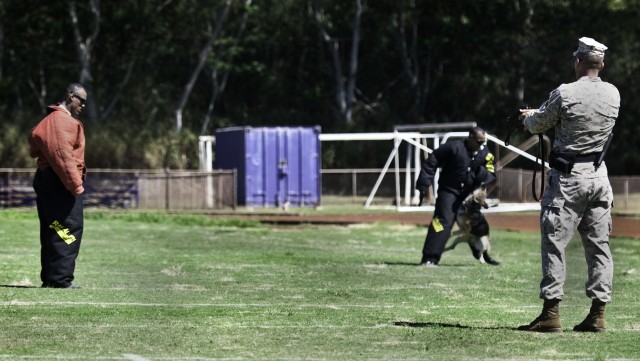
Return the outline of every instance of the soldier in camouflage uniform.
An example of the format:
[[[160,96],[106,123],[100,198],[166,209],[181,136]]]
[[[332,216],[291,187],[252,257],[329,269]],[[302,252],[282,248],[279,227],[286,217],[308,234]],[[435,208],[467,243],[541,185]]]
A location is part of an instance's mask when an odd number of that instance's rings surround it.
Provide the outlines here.
[[[565,249],[572,237],[576,227],[581,236],[588,269],[588,279],[586,283],[586,295],[593,300],[590,312],[583,322],[574,327],[574,331],[589,332],[605,331],[604,306],[611,300],[613,269],[613,263],[609,245],[609,235],[612,227],[611,214],[613,196],[605,164],[598,164],[619,112],[620,96],[615,86],[600,79],[598,74],[604,67],[604,52],[608,47],[590,38],[583,37],[579,41],[579,47],[574,53],[574,68],[577,81],[559,86],[539,109],[522,109],[521,116],[524,125],[531,133],[538,134],[555,127],[555,136],[552,153],[549,158],[550,169],[548,183],[541,202],[541,238],[542,278],[540,286],[540,296],[544,301],[542,313],[528,325],[519,326],[518,330],[544,332],[562,332],[559,314],[559,303],[564,295],[563,286],[566,278]]]

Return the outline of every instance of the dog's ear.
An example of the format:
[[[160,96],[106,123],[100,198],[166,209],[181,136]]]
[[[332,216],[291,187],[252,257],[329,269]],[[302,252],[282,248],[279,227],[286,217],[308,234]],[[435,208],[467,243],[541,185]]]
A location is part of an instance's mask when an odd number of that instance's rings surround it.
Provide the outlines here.
[[[474,190],[473,194],[473,198],[474,202],[480,205],[487,210],[488,206],[486,199],[487,194],[486,191],[486,186],[482,186]]]
[[[483,206],[486,208],[489,208],[489,206],[487,202],[487,197],[486,188],[485,190],[483,202]]]

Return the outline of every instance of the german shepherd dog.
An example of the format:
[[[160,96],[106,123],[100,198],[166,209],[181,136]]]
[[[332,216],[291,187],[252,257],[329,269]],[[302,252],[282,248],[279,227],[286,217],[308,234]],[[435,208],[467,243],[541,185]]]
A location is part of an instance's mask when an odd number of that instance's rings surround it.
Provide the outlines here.
[[[459,229],[451,234],[455,237],[451,244],[445,248],[445,252],[454,249],[459,243],[466,242],[470,246],[473,256],[482,263],[486,263],[492,265],[499,265],[500,263],[491,257],[488,252],[490,251],[491,247],[489,236],[489,225],[481,211],[482,208],[489,208],[486,200],[487,194],[486,187],[480,187],[473,191],[463,202],[456,215],[456,223]]]

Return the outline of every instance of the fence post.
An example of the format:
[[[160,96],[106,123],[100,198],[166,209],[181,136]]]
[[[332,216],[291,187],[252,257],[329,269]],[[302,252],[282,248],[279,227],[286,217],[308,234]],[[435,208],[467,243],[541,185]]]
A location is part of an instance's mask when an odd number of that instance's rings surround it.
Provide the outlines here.
[[[235,167],[233,170],[233,184],[234,182],[233,191],[233,209],[235,210],[237,207],[237,189],[238,181],[237,170]]]
[[[205,209],[209,209],[213,208],[214,204],[214,195],[213,176],[210,170],[205,171],[208,173],[206,177],[205,184]]]
[[[6,180],[7,188],[7,205],[11,205],[13,201],[13,193],[11,183],[11,174],[13,171],[13,169],[10,169],[7,173],[7,182]]]
[[[625,208],[627,208],[629,203],[629,181],[627,178],[624,182],[624,186],[625,204]]]
[[[170,184],[169,173],[169,169],[165,169],[165,184],[166,182],[165,191],[165,206],[167,211],[171,210],[170,209]]]
[[[351,170],[352,178],[352,198],[355,199],[356,199],[357,195],[357,173],[355,169],[353,169]]]
[[[526,198],[526,194],[525,196],[522,186],[523,177],[522,179],[523,173],[523,171],[520,167],[518,170],[518,193],[520,196],[520,203],[525,202]]]

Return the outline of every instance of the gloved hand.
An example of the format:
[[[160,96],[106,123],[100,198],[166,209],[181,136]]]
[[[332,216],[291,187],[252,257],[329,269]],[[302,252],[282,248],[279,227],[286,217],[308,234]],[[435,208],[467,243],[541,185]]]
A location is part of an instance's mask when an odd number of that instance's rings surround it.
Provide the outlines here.
[[[481,188],[482,187],[486,187],[486,186],[485,182],[491,178],[491,175],[489,171],[484,167],[478,166],[473,173],[473,175],[471,178],[471,184],[470,184],[473,189]]]
[[[417,189],[420,195],[419,198],[419,202],[418,206],[422,206],[423,201],[428,191],[428,186],[421,185],[417,185],[416,188]]]

